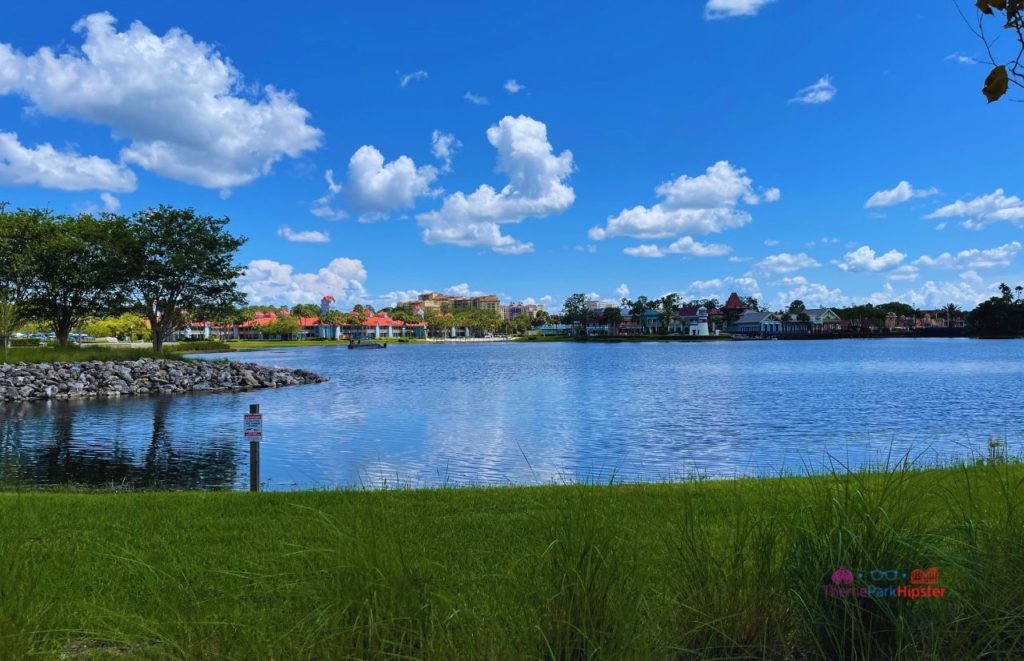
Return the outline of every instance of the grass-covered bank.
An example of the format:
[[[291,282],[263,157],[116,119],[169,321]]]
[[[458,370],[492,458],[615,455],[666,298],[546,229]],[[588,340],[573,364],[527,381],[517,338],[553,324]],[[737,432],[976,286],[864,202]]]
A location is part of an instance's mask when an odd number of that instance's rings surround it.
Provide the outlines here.
[[[1018,658],[1024,651],[1024,467],[1000,463],[962,468],[784,479],[645,485],[281,493],[4,493],[0,503],[0,658],[302,658],[677,658],[738,656],[780,658]],[[839,565],[858,571],[937,567],[946,595],[941,599],[832,598],[822,592]]]
[[[69,346],[63,347],[52,345],[37,347],[12,347],[6,350],[0,348],[0,363],[66,363],[96,361],[124,361],[148,358],[180,359],[186,354],[232,351],[227,344],[213,341],[166,344],[162,353],[155,352],[150,348],[137,348],[115,347],[100,345]]]

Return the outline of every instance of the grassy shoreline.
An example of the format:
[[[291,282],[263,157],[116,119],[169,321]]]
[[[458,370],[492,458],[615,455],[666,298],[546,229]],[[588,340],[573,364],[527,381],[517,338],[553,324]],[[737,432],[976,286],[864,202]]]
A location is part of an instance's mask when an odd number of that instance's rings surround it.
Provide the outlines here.
[[[1024,549],[1024,467],[1012,462],[923,470],[902,466],[886,472],[647,485],[599,485],[277,493],[0,493],[0,657],[169,658],[678,658],[682,657],[975,658],[981,655],[1012,657],[1024,651],[1024,581],[1019,565]],[[840,599],[824,596],[822,587],[840,564],[856,570],[937,566],[948,593],[943,599]]]

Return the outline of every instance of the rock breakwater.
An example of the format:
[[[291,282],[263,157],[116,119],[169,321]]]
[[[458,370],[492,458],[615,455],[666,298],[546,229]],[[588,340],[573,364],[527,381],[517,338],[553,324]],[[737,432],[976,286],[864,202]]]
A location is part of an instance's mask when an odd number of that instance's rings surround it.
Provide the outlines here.
[[[141,359],[133,361],[92,361],[76,363],[0,364],[0,401],[12,401],[84,399],[213,391],[224,391],[279,387],[325,382],[326,378],[309,371],[266,366],[249,363],[194,360]]]

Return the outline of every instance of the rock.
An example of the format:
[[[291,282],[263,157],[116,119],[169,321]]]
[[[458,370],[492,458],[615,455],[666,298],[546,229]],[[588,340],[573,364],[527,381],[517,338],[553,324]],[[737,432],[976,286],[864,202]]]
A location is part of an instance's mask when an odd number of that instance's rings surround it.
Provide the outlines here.
[[[212,363],[200,360],[177,361],[152,359],[143,359],[135,361],[93,361],[69,364],[0,364],[0,401],[25,401],[37,399],[67,399],[108,398],[129,395],[165,394],[212,391],[232,391],[245,389],[319,383],[327,379],[311,372],[245,363]]]

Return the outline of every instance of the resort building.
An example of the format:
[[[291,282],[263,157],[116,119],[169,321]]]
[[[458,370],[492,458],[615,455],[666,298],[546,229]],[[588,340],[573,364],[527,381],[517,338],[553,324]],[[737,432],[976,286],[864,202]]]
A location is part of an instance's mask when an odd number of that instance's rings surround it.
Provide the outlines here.
[[[728,332],[743,335],[779,335],[782,331],[782,323],[773,312],[746,311],[736,321],[727,327]]]
[[[511,320],[524,315],[532,319],[536,318],[538,314],[544,310],[544,306],[537,304],[528,304],[520,302],[513,302],[507,306],[507,313],[506,318]]]
[[[335,310],[335,299],[331,295],[326,295],[321,299],[320,306],[320,317],[326,316],[330,312]]]

